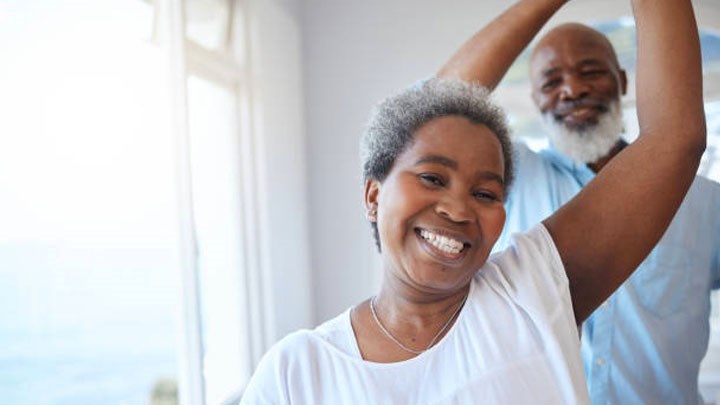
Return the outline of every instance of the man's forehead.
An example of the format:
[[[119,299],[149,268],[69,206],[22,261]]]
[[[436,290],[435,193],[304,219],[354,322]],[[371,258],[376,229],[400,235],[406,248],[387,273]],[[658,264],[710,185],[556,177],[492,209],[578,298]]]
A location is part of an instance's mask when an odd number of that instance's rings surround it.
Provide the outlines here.
[[[616,57],[611,44],[602,34],[588,27],[577,25],[559,27],[542,38],[533,51],[530,61],[530,69],[536,74],[543,72],[555,65],[566,64],[574,65],[592,63],[617,66]]]
[[[578,69],[585,67],[600,66],[614,66],[612,55],[609,55],[601,49],[592,49],[588,47],[567,49],[561,48],[546,47],[540,50],[531,61],[531,71],[533,74],[546,76],[568,67]]]

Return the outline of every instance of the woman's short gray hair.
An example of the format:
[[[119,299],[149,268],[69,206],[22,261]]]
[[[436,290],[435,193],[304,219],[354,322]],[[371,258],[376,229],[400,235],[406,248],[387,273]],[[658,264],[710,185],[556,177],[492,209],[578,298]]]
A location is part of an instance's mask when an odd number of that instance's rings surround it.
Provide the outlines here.
[[[485,125],[495,134],[501,145],[504,162],[504,190],[506,195],[513,178],[512,147],[504,115],[500,109],[491,102],[488,90],[478,85],[454,79],[432,78],[418,85],[409,88],[380,102],[374,109],[361,139],[360,148],[363,176],[364,181],[371,179],[384,181],[398,156],[413,142],[415,130],[433,119],[450,115],[462,116],[474,123]],[[378,248],[380,247],[376,224],[372,223]]]

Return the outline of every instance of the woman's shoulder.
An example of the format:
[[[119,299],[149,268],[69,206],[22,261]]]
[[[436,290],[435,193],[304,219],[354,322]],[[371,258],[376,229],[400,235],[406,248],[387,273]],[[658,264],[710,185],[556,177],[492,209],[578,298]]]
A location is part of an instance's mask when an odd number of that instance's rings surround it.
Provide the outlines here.
[[[509,242],[506,248],[492,254],[488,260],[488,263],[505,267],[521,266],[528,261],[537,265],[539,260],[544,263],[547,262],[550,266],[555,266],[559,264],[559,255],[552,237],[547,229],[542,223],[538,223],[529,230],[524,232],[517,232],[512,234]]]
[[[349,327],[352,334],[351,326],[349,324],[349,314],[348,310],[312,329],[301,329],[287,335],[281,339],[267,352],[266,356],[277,360],[286,360],[292,358],[296,360],[302,361],[301,358],[305,356],[311,356],[319,351],[323,351],[337,349],[336,341],[346,337]]]
[[[350,326],[350,313],[351,309],[348,309],[330,319],[325,321],[313,330],[316,333],[320,336],[332,335],[338,333],[345,333]]]
[[[310,353],[313,342],[312,331],[303,329],[288,334],[277,342],[263,355],[243,393],[241,404],[264,403],[287,403],[287,400],[280,400],[287,390],[288,380],[287,376],[291,374],[291,370],[307,366],[311,360]]]
[[[493,254],[488,260],[477,276],[484,281],[501,285],[514,292],[520,292],[524,293],[526,289],[534,290],[542,286],[548,289],[566,288],[567,279],[561,259],[551,236],[543,224],[538,224],[528,231],[513,234],[510,242],[507,248]]]
[[[492,255],[477,276],[477,282],[482,284],[496,292],[498,296],[509,298],[514,303],[524,307],[527,312],[555,316],[560,307],[559,302],[566,304],[564,310],[572,308],[570,302],[569,283],[561,259],[550,234],[543,224],[538,224],[527,232],[514,234],[508,248]]]
[[[281,361],[307,353],[311,348],[313,346],[318,344],[318,340],[315,336],[315,331],[308,329],[301,329],[288,334],[274,344],[266,353],[264,357],[273,361]]]

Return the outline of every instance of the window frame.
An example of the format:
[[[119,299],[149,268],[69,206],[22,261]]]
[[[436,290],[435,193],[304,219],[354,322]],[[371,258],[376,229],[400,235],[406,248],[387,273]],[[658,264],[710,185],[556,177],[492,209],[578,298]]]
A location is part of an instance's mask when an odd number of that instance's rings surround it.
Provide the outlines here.
[[[257,152],[257,113],[253,107],[251,64],[250,17],[251,0],[228,0],[229,8],[228,44],[220,49],[209,49],[188,38],[186,32],[187,17],[185,11],[187,0],[157,0],[157,22],[162,43],[167,53],[173,115],[174,151],[178,202],[180,215],[178,219],[178,261],[182,284],[178,317],[180,325],[179,344],[178,396],[181,403],[206,404],[206,385],[204,374],[200,280],[199,251],[194,213],[192,175],[190,160],[190,132],[188,126],[188,96],[187,81],[190,76],[196,76],[229,90],[235,97],[237,114],[240,181],[238,193],[241,197],[239,232],[242,243],[243,268],[238,276],[243,280],[247,325],[242,325],[248,333],[249,346],[246,351],[250,356],[244,363],[250,372],[269,346],[273,337],[272,314],[266,301],[270,299],[268,266],[263,261],[263,219],[258,197],[259,191]],[[247,381],[238,380],[237,391],[223,402],[236,403]]]

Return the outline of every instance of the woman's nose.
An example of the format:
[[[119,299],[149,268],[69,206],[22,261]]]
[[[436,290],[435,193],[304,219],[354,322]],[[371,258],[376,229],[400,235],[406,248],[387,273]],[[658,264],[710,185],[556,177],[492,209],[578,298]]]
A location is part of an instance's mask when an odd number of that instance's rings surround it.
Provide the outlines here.
[[[470,221],[474,219],[475,214],[471,206],[471,202],[467,200],[471,197],[448,195],[441,199],[436,206],[436,212],[441,216],[451,221],[460,223]]]

